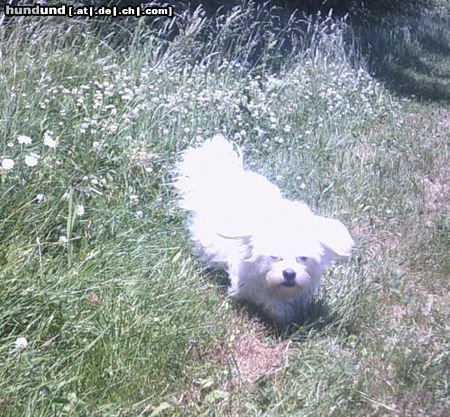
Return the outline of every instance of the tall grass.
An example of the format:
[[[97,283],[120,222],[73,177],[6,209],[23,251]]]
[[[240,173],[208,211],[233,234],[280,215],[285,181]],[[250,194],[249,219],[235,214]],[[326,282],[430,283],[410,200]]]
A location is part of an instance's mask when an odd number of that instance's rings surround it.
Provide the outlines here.
[[[444,161],[442,142],[427,134],[430,127],[443,136],[447,130],[438,107],[431,116],[427,108],[394,97],[368,73],[365,63],[345,40],[349,30],[345,20],[328,17],[274,19],[270,7],[247,2],[225,14],[207,18],[201,10],[180,12],[175,21],[101,22],[27,18],[14,19],[0,26],[0,138],[0,416],[268,415],[437,415],[446,408],[445,284],[440,263],[445,250],[442,198],[430,188],[429,182],[442,186]],[[359,243],[352,261],[336,266],[326,274],[315,312],[299,327],[277,336],[226,296],[219,278],[209,276],[191,255],[183,214],[178,211],[171,181],[178,150],[221,132],[244,147],[247,165],[277,183],[288,197],[304,200],[320,213],[343,219]],[[427,253],[427,264],[417,253]]]

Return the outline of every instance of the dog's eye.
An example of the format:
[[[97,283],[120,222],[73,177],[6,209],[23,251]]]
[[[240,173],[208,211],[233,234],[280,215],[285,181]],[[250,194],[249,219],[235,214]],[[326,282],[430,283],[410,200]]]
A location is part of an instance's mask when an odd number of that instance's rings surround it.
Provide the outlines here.
[[[283,260],[283,258],[276,256],[270,256],[271,260],[274,262],[278,262]]]
[[[296,258],[296,261],[299,263],[303,263],[307,262],[308,258],[309,257],[304,256],[300,256]]]

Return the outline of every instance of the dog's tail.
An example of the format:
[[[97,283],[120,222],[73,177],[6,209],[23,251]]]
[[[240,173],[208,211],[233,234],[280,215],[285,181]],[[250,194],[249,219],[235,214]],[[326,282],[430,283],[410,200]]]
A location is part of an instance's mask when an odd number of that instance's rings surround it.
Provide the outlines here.
[[[206,141],[198,148],[190,147],[182,155],[181,161],[177,165],[177,175],[175,185],[179,192],[180,196],[180,206],[185,209],[190,211],[207,210],[214,210],[223,198],[228,195],[234,181],[238,180],[243,171],[243,160],[241,151],[238,149],[234,149],[232,144],[221,135],[217,134],[213,138]]]

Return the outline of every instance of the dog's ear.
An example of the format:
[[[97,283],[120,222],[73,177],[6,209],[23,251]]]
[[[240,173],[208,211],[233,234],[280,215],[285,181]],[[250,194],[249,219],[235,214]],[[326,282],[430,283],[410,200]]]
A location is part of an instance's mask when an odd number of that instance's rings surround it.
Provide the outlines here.
[[[251,236],[249,235],[241,235],[231,236],[227,235],[217,232],[217,233],[221,238],[229,240],[233,240],[238,242],[242,244],[249,245],[251,244]]]
[[[344,257],[349,257],[354,244],[354,242],[345,226],[340,221],[316,216],[316,224],[318,236],[318,240],[327,251],[329,256],[332,258],[339,256]]]
[[[243,258],[248,258],[252,256],[253,244],[251,235],[234,236],[230,236],[219,233],[217,233],[220,237],[234,243],[233,246],[236,252],[240,254]]]

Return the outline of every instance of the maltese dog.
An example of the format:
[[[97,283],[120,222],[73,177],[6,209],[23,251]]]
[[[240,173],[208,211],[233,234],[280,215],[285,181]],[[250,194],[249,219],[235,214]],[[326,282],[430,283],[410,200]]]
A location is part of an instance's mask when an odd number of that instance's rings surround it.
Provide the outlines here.
[[[278,188],[261,175],[244,169],[242,153],[221,135],[216,135],[199,147],[186,149],[177,167],[176,187],[180,195],[179,205],[190,213],[190,232],[200,258],[208,267],[225,270],[230,278],[229,292],[230,296],[253,303],[277,323],[283,325],[295,320],[297,316],[311,300],[315,290],[319,287],[321,274],[326,266],[339,256],[349,257],[353,245],[353,241],[344,225],[337,220],[317,216],[303,203],[284,198]]]

